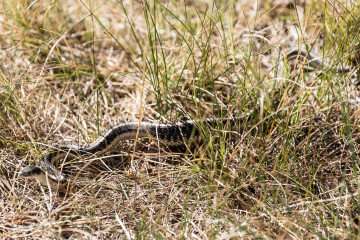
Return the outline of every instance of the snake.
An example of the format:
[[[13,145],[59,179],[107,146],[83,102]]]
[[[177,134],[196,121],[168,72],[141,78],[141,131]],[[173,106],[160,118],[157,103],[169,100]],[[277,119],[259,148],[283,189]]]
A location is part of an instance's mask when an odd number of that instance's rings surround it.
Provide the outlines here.
[[[57,144],[52,147],[54,150],[49,152],[39,160],[39,166],[34,165],[30,165],[23,168],[20,173],[20,177],[35,179],[39,181],[42,185],[49,186],[54,189],[59,188],[65,188],[68,178],[54,166],[54,162],[69,157],[84,156],[94,154],[101,154],[115,148],[121,141],[130,140],[134,140],[142,138],[151,138],[156,139],[169,147],[180,146],[194,141],[201,135],[198,126],[198,122],[191,120],[182,122],[178,122],[171,124],[164,124],[145,122],[147,121],[123,123],[112,126],[102,133],[93,143],[86,145],[81,145],[68,143],[64,144]],[[207,119],[202,122],[209,126],[233,125],[247,119],[250,115],[246,114],[247,117],[233,118],[223,118],[222,120],[214,119]]]
[[[200,131],[198,127],[198,122],[191,120],[186,121],[166,124],[147,122],[134,122],[117,124],[109,128],[105,131],[92,143],[87,145],[71,144],[57,144],[52,147],[53,151],[50,151],[40,158],[37,165],[30,165],[23,168],[19,174],[22,178],[34,179],[38,180],[41,184],[51,188],[60,189],[65,187],[69,179],[59,169],[54,166],[54,162],[60,159],[65,159],[69,156],[73,157],[90,155],[108,151],[114,148],[119,142],[127,140],[134,140],[145,137],[156,139],[170,146],[183,145],[200,136]],[[310,72],[321,69],[326,65],[322,59],[312,52],[309,52],[303,49],[294,49],[284,53],[279,63],[278,68],[282,72],[285,60],[301,57],[307,60],[309,64],[303,66],[304,70]],[[209,119],[205,120],[206,124],[213,126],[220,126],[221,123],[233,125],[242,121],[246,120],[246,117],[239,118]],[[352,67],[348,66],[347,67],[335,69],[338,73],[345,73],[350,71]]]

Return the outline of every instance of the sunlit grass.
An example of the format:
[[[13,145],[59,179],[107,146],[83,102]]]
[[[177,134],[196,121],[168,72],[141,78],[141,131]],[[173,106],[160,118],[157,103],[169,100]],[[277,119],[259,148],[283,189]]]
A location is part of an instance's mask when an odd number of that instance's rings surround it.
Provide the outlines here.
[[[12,0],[0,4],[1,29],[0,100],[1,107],[0,124],[0,237],[9,238],[25,237],[44,238],[72,237],[77,238],[172,238],[176,239],[283,238],[303,239],[308,238],[357,238],[358,232],[358,111],[356,64],[359,36],[356,3],[298,2],[298,7],[288,2],[275,5],[270,1],[240,3],[236,1],[209,1],[205,2],[109,1],[100,3],[96,1],[63,2],[39,1],[28,3]],[[36,161],[53,144],[60,142],[91,143],[109,126],[117,123],[137,120],[168,123],[189,119],[196,120],[202,139],[201,147],[190,147],[184,151],[172,151],[154,141],[136,143],[135,151],[133,142],[121,144],[118,152],[67,162],[63,167],[73,176],[69,190],[65,196],[52,192],[35,182],[20,179],[17,173],[25,166]],[[325,59],[321,69],[312,74],[305,71],[303,59],[285,59],[283,69],[277,68],[286,51],[294,47],[310,50]],[[222,119],[250,116],[232,126],[225,121],[214,128],[206,124],[206,118]],[[341,74],[335,70],[353,63],[351,73]]]

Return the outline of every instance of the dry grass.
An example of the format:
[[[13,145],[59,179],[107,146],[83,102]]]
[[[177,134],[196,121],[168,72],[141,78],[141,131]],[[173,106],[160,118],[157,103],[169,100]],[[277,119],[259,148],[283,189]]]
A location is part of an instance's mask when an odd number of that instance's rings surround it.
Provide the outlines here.
[[[289,239],[317,238],[322,239],[358,238],[359,216],[358,184],[359,159],[358,102],[355,70],[348,74],[337,74],[333,69],[355,62],[357,45],[360,37],[358,21],[359,5],[354,1],[262,1],[257,4],[252,1],[63,1],[34,1],[8,0],[0,4],[1,53],[0,72],[0,105],[0,238],[58,238],[85,239],[89,238],[196,239],[264,238]],[[66,170],[72,175],[81,172],[72,182],[72,186],[65,195],[53,192],[35,182],[19,179],[18,172],[25,166],[36,161],[51,144],[67,141],[85,144],[93,141],[109,126],[116,123],[137,120],[172,122],[187,119],[201,120],[206,117],[238,116],[253,110],[252,119],[236,134],[228,134],[229,126],[221,126],[218,131],[204,127],[203,146],[190,153],[172,152],[154,142],[141,142],[132,150],[133,142],[124,143],[117,152],[67,163]],[[300,63],[296,69],[288,67],[282,72],[276,72],[281,52],[292,47],[307,47],[326,59],[323,73],[305,73]],[[134,158],[133,169],[128,161]]]

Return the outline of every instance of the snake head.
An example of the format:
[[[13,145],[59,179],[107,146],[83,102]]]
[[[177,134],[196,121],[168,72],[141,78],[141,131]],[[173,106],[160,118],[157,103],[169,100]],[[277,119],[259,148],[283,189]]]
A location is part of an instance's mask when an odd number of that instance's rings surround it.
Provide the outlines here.
[[[26,178],[35,178],[40,175],[45,174],[42,169],[36,166],[32,165],[31,165],[23,168],[20,173],[19,173],[21,177]]]
[[[54,177],[50,175],[45,173],[45,172],[42,168],[32,165],[30,165],[25,167],[21,170],[19,174],[22,178],[31,179],[35,179],[39,181],[42,185],[48,186],[48,183],[52,189],[56,189],[59,186],[61,188],[65,185],[66,181],[66,179],[64,178],[59,180]]]

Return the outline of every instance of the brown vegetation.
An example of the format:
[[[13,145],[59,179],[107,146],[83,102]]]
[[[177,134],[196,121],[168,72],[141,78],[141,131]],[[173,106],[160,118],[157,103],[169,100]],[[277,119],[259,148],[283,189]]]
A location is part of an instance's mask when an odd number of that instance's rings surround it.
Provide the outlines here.
[[[359,164],[358,97],[356,67],[348,74],[339,74],[333,70],[351,63],[357,64],[359,34],[359,4],[355,1],[117,1],[34,1],[6,0],[0,4],[1,55],[0,66],[0,238],[46,238],[101,239],[144,238],[187,239],[274,238],[278,239],[331,238],[355,238],[358,234],[358,179]],[[252,119],[237,133],[229,134],[226,130],[237,131],[239,127],[221,126],[218,131],[203,126],[203,145],[192,152],[171,152],[154,142],[141,142],[133,152],[133,142],[126,142],[114,153],[66,163],[66,170],[73,176],[69,190],[65,195],[52,191],[34,181],[26,181],[17,176],[22,167],[33,163],[46,152],[47,146],[60,142],[90,143],[96,139],[104,129],[116,123],[139,120],[168,123],[188,119],[201,120],[207,117],[239,116],[252,111]],[[294,47],[311,50],[325,59],[326,65],[315,73],[306,73],[301,63],[277,73],[277,66],[284,51]]]

